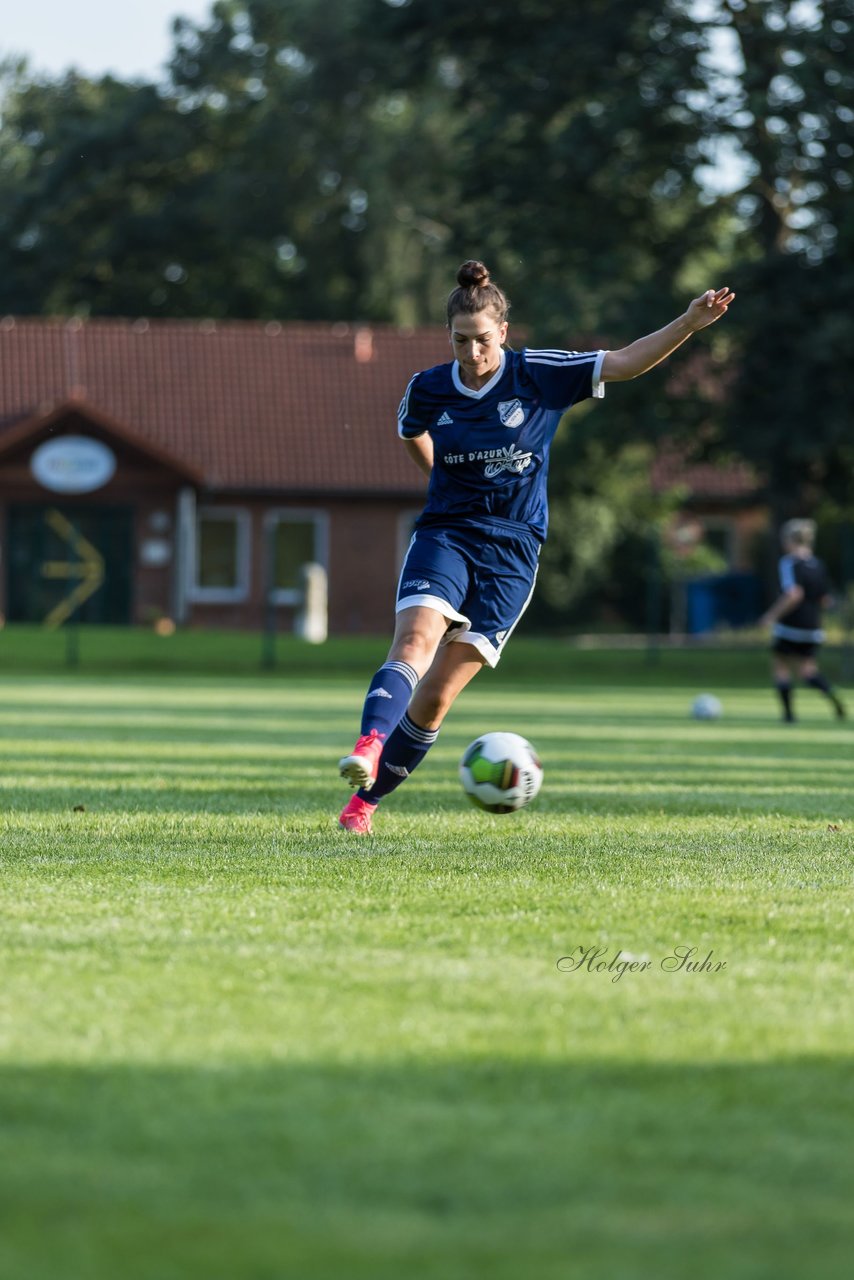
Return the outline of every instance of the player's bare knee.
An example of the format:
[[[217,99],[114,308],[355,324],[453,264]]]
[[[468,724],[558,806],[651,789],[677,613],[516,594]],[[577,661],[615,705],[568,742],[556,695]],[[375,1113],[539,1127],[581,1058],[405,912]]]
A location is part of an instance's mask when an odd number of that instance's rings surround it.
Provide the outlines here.
[[[417,628],[402,630],[396,637],[389,653],[389,660],[405,662],[416,670],[422,676],[432,662],[437,646],[437,639]]]

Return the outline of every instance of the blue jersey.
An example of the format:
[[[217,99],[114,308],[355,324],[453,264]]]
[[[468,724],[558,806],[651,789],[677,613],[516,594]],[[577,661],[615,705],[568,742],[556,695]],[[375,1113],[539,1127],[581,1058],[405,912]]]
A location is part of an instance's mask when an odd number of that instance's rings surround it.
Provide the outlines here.
[[[830,594],[830,584],[824,564],[816,556],[786,554],[779,560],[779,578],[782,591],[787,592],[796,586],[801,588],[803,598],[796,606],[788,611],[773,625],[772,633],[776,638],[792,640],[796,642],[820,644],[825,639],[821,624],[822,601]]]
[[[464,386],[456,360],[416,374],[410,382],[399,408],[399,435],[408,440],[428,432],[434,444],[434,459],[426,506],[418,524],[492,522],[523,526],[541,540],[545,540],[548,516],[546,487],[550,446],[561,417],[574,404],[591,396],[601,397],[605,391],[600,374],[605,351],[581,353],[547,349],[502,352],[500,367],[478,392]]]

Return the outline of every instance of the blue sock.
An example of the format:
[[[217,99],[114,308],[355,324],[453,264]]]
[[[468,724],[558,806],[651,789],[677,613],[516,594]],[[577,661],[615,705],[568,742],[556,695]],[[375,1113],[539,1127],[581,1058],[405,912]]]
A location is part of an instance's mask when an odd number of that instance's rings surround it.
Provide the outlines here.
[[[397,788],[423,760],[438,736],[438,730],[427,730],[417,726],[405,713],[400,722],[393,730],[384,745],[379,762],[378,777],[370,791],[358,790],[358,797],[371,803],[376,803]]]
[[[388,661],[374,675],[365,699],[360,734],[367,735],[374,729],[384,739],[399,722],[408,705],[418,680],[417,672],[405,662]]]
[[[793,717],[792,694],[792,686],[790,681],[780,679],[776,679],[775,685],[783,707],[785,719],[790,719]]]
[[[821,672],[817,672],[816,674],[805,679],[805,683],[809,686],[823,693],[833,706],[838,718],[845,718],[846,714],[844,705],[839,698],[828,680]]]

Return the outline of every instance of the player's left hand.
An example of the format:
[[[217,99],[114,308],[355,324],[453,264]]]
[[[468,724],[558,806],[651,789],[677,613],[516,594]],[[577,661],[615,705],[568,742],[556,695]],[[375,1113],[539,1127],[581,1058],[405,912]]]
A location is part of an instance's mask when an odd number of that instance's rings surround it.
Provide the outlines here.
[[[686,313],[687,318],[693,330],[697,331],[710,325],[722,317],[735,297],[735,293],[731,291],[727,285],[716,290],[710,289],[690,303]]]

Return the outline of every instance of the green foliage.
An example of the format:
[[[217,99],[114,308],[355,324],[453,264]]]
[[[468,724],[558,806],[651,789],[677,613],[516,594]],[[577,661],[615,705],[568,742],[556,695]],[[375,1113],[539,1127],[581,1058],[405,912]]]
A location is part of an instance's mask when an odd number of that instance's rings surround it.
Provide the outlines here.
[[[179,23],[172,83],[167,86],[90,82],[73,75],[58,83],[30,81],[22,71],[6,81],[0,168],[15,179],[0,197],[0,308],[11,311],[249,317],[390,319],[411,324],[432,310],[433,250],[447,234],[441,222],[411,203],[438,165],[439,132],[434,113],[416,110],[406,96],[372,88],[374,73],[359,57],[361,45],[351,41],[353,6],[339,5],[334,27],[328,27],[328,7],[259,5],[249,15],[236,6],[219,6],[209,29]]]
[[[825,497],[841,505],[854,502],[854,457],[850,442],[851,400],[850,352],[854,343],[854,315],[848,301],[854,291],[854,230],[851,159],[854,154],[854,62],[852,58],[853,0],[829,0],[816,6],[768,0],[759,5],[725,0],[714,6],[721,28],[731,36],[736,71],[718,83],[711,129],[718,142],[734,147],[745,165],[745,181],[731,201],[743,228],[734,269],[738,299],[727,328],[738,341],[737,376],[725,414],[718,419],[719,440],[756,464],[767,479],[770,498],[778,516],[813,509]]]
[[[541,340],[566,343],[570,335],[613,330],[631,338],[672,318],[674,267],[696,248],[707,246],[706,224],[715,214],[703,205],[693,172],[697,158],[698,122],[689,104],[700,83],[700,58],[705,45],[704,29],[678,6],[607,0],[561,9],[546,0],[531,0],[523,6],[498,3],[477,11],[448,0],[416,0],[411,4],[385,12],[389,39],[400,41],[419,71],[444,76],[456,129],[460,210],[454,225],[457,257],[484,256],[507,286],[523,317],[535,321]]]
[[[550,486],[551,495],[549,536],[542,554],[537,590],[531,608],[534,622],[544,626],[576,625],[583,617],[589,619],[596,600],[596,613],[611,620],[643,617],[643,596],[650,564],[644,562],[644,549],[651,535],[661,529],[680,501],[681,494],[653,494],[649,482],[652,448],[649,444],[626,444],[614,451],[584,430],[598,409],[580,418],[579,430],[575,429],[576,416],[570,414],[565,430],[558,434],[551,465]],[[632,573],[625,573],[626,551],[631,545],[639,549],[640,562]]]
[[[94,83],[72,74],[57,83],[29,81],[7,96],[4,113],[0,165],[17,179],[5,185],[0,200],[4,268],[0,285],[0,307],[17,312],[191,315],[206,311],[223,276],[223,232],[208,201],[215,146],[207,128],[209,113],[180,114],[151,85],[126,85],[109,78]],[[205,279],[190,278],[183,263],[191,259],[205,263]]]

